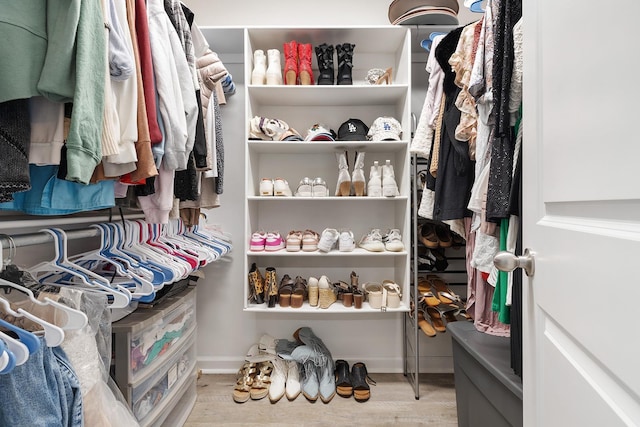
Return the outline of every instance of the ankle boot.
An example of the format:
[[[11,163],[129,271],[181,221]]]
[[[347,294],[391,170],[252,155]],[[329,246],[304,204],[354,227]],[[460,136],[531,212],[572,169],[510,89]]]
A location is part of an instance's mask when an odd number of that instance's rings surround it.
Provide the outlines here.
[[[382,180],[383,196],[388,197],[394,197],[399,195],[398,187],[395,178],[393,166],[391,165],[390,160],[386,160],[386,164],[382,166]]]
[[[298,77],[298,44],[295,40],[288,43],[284,43],[283,48],[285,61],[284,66],[284,80],[286,85],[296,85]]]
[[[367,188],[367,195],[370,197],[382,197],[382,183],[381,168],[378,161],[374,161],[374,163],[371,167],[369,180]]]
[[[320,85],[334,85],[334,62],[333,57],[334,49],[333,45],[328,45],[325,43],[315,47],[319,72],[317,84]]]
[[[298,44],[298,56],[299,78],[299,85],[314,85],[314,80],[312,68],[312,48],[311,44]]]
[[[335,196],[350,196],[351,178],[349,173],[348,164],[347,151],[344,152],[336,153],[336,157],[338,162],[339,172],[336,188]]]
[[[276,306],[277,301],[278,297],[278,286],[276,274],[276,269],[273,267],[267,267],[265,273],[265,283],[266,299],[268,299],[268,307],[272,308]]]
[[[354,164],[354,168],[352,174],[352,183],[354,188],[354,192],[356,196],[365,196],[365,175],[363,170],[364,166],[364,162],[365,152],[356,152]]]
[[[269,49],[267,52],[268,66],[266,70],[266,85],[282,85],[283,82],[282,75],[280,59],[280,51],[276,49]]]
[[[266,57],[263,50],[257,49],[259,50],[254,51],[253,58],[254,67],[252,72],[251,79],[251,84],[256,85],[265,85],[266,67]]]
[[[341,45],[336,45],[338,64],[337,85],[352,85],[353,52],[356,44],[344,43]]]
[[[248,274],[250,290],[251,299],[257,304],[264,304],[264,280],[258,268],[257,267],[256,263],[253,263]]]

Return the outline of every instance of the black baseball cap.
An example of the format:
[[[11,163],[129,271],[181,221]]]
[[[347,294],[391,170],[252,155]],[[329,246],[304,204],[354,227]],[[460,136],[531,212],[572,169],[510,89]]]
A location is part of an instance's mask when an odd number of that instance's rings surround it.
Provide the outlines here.
[[[368,126],[362,121],[363,120],[350,118],[350,119],[341,124],[338,130],[337,137],[337,141],[364,141],[368,140],[367,135],[369,130]]]

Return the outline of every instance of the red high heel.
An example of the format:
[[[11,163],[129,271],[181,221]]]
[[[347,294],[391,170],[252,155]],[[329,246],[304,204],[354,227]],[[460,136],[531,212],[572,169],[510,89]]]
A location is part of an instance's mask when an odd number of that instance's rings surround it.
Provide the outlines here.
[[[313,52],[311,44],[299,44],[298,47],[299,82],[302,85],[314,85],[314,79],[312,69],[312,54]]]
[[[284,56],[285,60],[284,65],[284,79],[286,85],[296,85],[298,78],[298,44],[295,40],[288,43],[284,43],[283,48]]]

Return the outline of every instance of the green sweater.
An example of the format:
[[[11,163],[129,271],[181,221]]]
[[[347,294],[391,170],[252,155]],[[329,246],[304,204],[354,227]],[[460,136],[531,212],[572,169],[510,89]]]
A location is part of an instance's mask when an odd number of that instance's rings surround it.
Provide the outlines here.
[[[104,84],[106,68],[106,43],[104,35],[104,20],[100,1],[63,0],[1,0],[0,13],[0,75],[0,102],[42,95],[55,102],[74,102],[69,136],[66,142],[68,167],[67,179],[83,183],[88,183],[95,167],[102,157],[101,147],[102,119],[104,104]]]

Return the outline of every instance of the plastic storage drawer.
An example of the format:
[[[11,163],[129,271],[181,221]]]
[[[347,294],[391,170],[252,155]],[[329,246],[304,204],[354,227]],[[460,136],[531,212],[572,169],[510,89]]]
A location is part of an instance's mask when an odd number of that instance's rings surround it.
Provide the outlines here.
[[[172,347],[180,345],[195,327],[196,321],[196,293],[195,288],[191,287],[150,309],[140,309],[112,325],[113,339],[113,363],[115,381],[123,392],[125,388],[143,380],[156,371],[158,365],[163,364]]]
[[[168,358],[151,376],[140,383],[128,388],[127,398],[131,403],[131,408],[134,415],[141,425],[151,425],[161,414],[172,408],[180,398],[178,391],[186,387],[187,383],[195,383],[194,375],[196,363],[196,357],[195,332],[193,332],[181,346],[176,348],[175,354]]]

